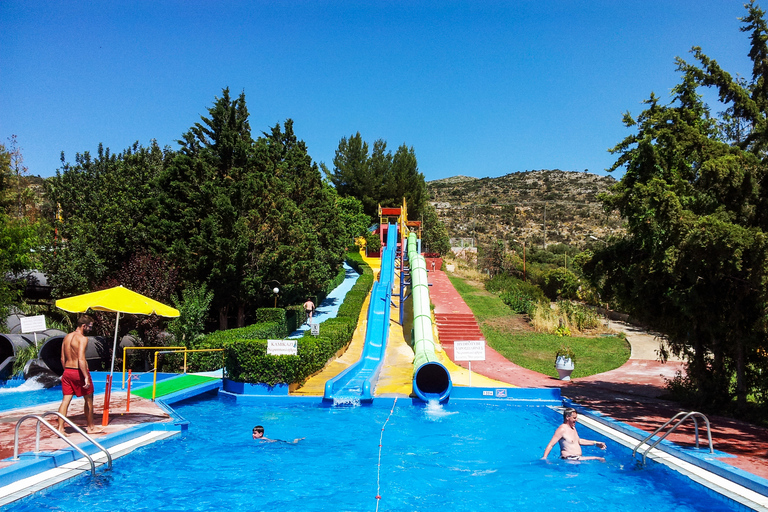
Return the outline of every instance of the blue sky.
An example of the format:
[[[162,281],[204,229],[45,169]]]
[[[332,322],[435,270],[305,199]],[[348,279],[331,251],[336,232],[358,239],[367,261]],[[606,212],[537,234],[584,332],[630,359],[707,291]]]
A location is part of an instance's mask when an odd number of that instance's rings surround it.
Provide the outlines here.
[[[728,71],[750,77],[748,35],[739,32],[738,17],[745,16],[744,2],[727,0],[493,1],[159,1],[56,2],[28,0],[0,1],[0,141],[16,134],[30,174],[52,176],[59,167],[61,150],[72,163],[77,152],[95,152],[100,142],[116,153],[137,142],[177,148],[176,140],[204,115],[225,86],[235,95],[244,90],[255,135],[291,117],[298,137],[306,142],[312,159],[330,166],[340,138],[359,132],[368,143],[383,138],[393,152],[402,143],[414,147],[421,171],[428,181],[453,176],[493,177],[533,169],[583,170],[603,174],[615,159],[606,151],[630,133],[620,122],[625,110],[638,115],[651,91],[665,99],[678,80],[673,58],[688,58],[691,46],[698,45]]]

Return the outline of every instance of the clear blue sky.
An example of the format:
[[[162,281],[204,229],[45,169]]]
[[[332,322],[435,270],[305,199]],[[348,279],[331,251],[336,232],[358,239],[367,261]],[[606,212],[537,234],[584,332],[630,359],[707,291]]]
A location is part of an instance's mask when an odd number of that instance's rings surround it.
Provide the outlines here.
[[[330,166],[339,140],[358,131],[368,143],[384,138],[393,151],[403,143],[414,147],[421,172],[430,180],[459,175],[482,177],[534,169],[589,170],[600,174],[615,161],[606,150],[630,133],[620,122],[623,111],[638,114],[651,91],[665,99],[678,80],[673,58],[689,56],[691,46],[698,45],[728,71],[751,77],[747,34],[740,33],[738,18],[746,14],[742,1],[725,0],[483,1],[274,1],[75,1],[1,0],[0,5],[0,141],[16,133],[29,173],[46,177],[55,174],[63,150],[70,163],[78,152],[95,151],[100,142],[117,153],[137,141],[146,146],[152,139],[176,149],[176,140],[204,115],[225,86],[235,95],[245,91],[254,136],[291,117],[298,137],[306,142],[312,159]]]

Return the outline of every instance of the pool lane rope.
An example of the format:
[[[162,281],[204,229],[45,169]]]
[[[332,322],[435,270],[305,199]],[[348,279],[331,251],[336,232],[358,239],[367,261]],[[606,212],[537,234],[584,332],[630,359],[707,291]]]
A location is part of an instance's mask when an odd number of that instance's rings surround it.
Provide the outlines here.
[[[380,480],[381,458],[383,439],[384,430],[392,415],[396,406],[397,398],[395,398],[393,404],[392,408],[381,429],[379,446],[378,453],[377,481],[376,507],[376,511],[378,512],[381,498],[380,491]]]

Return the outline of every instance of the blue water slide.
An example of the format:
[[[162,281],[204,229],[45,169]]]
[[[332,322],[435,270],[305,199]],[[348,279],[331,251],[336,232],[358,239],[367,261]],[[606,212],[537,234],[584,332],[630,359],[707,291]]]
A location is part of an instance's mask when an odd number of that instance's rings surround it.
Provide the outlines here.
[[[387,242],[381,253],[381,268],[378,280],[373,284],[367,318],[367,327],[364,345],[361,357],[357,362],[335,377],[325,383],[324,400],[341,401],[353,400],[372,401],[375,384],[382,366],[389,334],[390,306],[394,277],[395,261],[397,246],[397,224],[388,224]]]

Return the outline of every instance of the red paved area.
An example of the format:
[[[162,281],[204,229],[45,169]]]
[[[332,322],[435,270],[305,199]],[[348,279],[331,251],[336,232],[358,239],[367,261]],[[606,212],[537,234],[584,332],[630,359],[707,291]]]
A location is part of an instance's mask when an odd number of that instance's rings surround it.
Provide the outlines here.
[[[130,412],[125,412],[125,395],[114,393],[111,400],[109,424],[103,428],[107,435],[139,424],[171,421],[170,416],[152,401],[134,396],[131,397]],[[27,414],[38,414],[59,408],[57,403],[46,406],[37,406],[0,413],[0,459],[13,458],[14,434],[16,425],[19,419]],[[35,448],[35,430],[36,420],[29,419],[22,423],[20,430],[19,453],[33,452]],[[61,440],[46,427],[41,425],[40,450],[50,452],[69,447],[67,443]],[[76,397],[70,405],[67,417],[84,430],[86,422],[83,410],[84,400]],[[93,422],[101,428],[103,408],[103,394],[94,396],[94,408],[97,414]],[[71,434],[69,439],[78,444],[84,442],[84,438],[70,427],[65,430]],[[49,423],[56,425],[57,416],[50,416],[45,418]],[[0,468],[8,466],[16,462],[0,460]],[[94,439],[98,440],[102,435],[93,434]]]
[[[677,403],[659,398],[665,394],[665,378],[671,378],[683,367],[681,362],[662,362],[645,359],[630,359],[620,368],[594,376],[564,381],[523,368],[507,360],[490,347],[486,345],[486,361],[473,361],[472,370],[482,375],[521,387],[560,387],[562,395],[601,413],[650,433],[684,408]],[[712,429],[713,443],[716,449],[736,456],[721,461],[764,478],[768,478],[768,429],[728,418],[708,416]],[[447,355],[453,360],[453,341],[460,339],[480,339],[471,336],[480,331],[476,324],[469,326],[467,313],[472,313],[443,271],[429,272],[430,289],[440,341]],[[681,445],[694,445],[693,422],[687,422],[668,438]],[[706,443],[706,434],[700,429],[700,442]],[[466,362],[456,363],[466,368]],[[461,333],[465,333],[468,337],[460,338]]]

